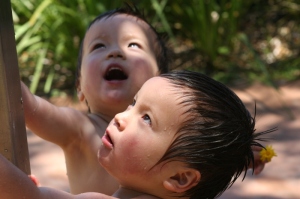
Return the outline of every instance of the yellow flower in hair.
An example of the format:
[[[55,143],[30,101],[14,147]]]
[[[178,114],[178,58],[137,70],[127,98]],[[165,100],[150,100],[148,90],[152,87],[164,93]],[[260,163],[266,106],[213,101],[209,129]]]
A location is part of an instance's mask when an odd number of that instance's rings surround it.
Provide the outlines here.
[[[270,146],[267,146],[260,151],[260,160],[263,162],[270,162],[273,157],[276,156],[277,156],[277,155],[272,147],[273,146],[268,145]]]

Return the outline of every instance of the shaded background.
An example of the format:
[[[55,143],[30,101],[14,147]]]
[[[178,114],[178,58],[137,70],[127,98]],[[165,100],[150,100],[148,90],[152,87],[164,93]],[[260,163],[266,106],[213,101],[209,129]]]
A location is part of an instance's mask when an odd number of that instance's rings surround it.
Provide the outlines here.
[[[276,87],[288,81],[292,81],[300,78],[300,16],[300,0],[249,0],[245,1],[239,0],[178,0],[174,1],[168,0],[157,0],[139,1],[132,1],[143,11],[152,25],[165,34],[172,52],[173,61],[172,68],[184,68],[199,71],[227,84],[234,85],[248,85],[258,81]],[[74,73],[76,66],[79,47],[89,22],[103,12],[121,6],[123,1],[116,0],[11,0],[12,4],[18,54],[22,80],[30,87],[31,91],[41,96],[70,95],[74,94]]]
[[[279,130],[273,134],[273,140],[270,141],[278,155],[266,168],[261,175],[252,177],[250,171],[243,183],[239,181],[220,198],[261,198],[268,199],[291,198],[300,198],[300,160],[299,156],[300,104],[300,1],[296,0],[191,0],[159,0],[139,1],[132,1],[143,11],[151,23],[160,32],[165,34],[173,58],[172,69],[184,68],[204,73],[228,85],[237,93],[252,112],[254,103],[257,102],[257,130],[262,131],[278,125]],[[85,111],[86,107],[77,103],[74,86],[75,78],[75,72],[79,47],[89,22],[103,12],[121,6],[123,1],[113,0],[11,0],[21,77],[33,93],[43,97],[58,105],[69,106]],[[36,175],[43,185],[62,189],[68,191],[68,187],[64,161],[62,151],[56,146],[42,140],[28,131],[28,138],[31,161],[32,173]]]

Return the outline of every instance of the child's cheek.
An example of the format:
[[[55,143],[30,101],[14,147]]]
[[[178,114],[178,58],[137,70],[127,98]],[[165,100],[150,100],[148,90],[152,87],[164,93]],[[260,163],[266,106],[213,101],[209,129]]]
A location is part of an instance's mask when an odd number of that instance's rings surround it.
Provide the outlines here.
[[[140,146],[140,142],[137,141],[139,140],[133,139],[129,140],[131,141],[126,142],[126,148],[125,146],[122,150],[123,158],[123,162],[125,166],[123,172],[130,174],[135,173],[136,173],[147,168],[147,165],[145,161],[145,151],[143,147],[144,146]]]
[[[99,72],[101,68],[101,64],[100,64],[96,54],[92,55],[91,55],[85,59],[84,60],[82,64],[82,71],[86,72],[88,76],[89,75],[99,75]],[[97,74],[94,74],[95,73]]]
[[[152,60],[146,60],[142,58],[137,58],[134,63],[134,66],[138,66],[140,67],[136,67],[135,70],[138,70],[137,73],[138,74],[142,76],[144,76],[145,80],[147,80],[152,77],[157,73],[158,68],[156,62]]]
[[[94,59],[92,59],[89,63],[89,64],[87,68],[87,72],[89,76],[99,76],[100,74],[100,68],[98,62]]]

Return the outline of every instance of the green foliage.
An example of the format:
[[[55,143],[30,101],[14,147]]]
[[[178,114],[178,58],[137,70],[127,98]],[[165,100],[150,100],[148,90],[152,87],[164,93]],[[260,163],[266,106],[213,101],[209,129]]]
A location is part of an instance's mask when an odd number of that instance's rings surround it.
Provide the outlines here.
[[[224,1],[226,0],[218,1],[201,1],[193,0],[190,4],[186,4],[183,6],[183,1],[173,1],[171,6],[177,11],[174,15],[178,15],[178,18],[182,18],[178,25],[181,27],[180,30],[185,38],[188,38],[194,42],[194,47],[198,50],[206,55],[210,60],[214,60],[218,54],[228,54],[231,48],[231,39],[236,35],[237,29],[237,24],[239,13],[241,9],[243,1],[238,0]]]
[[[300,2],[296,0],[251,0],[247,1],[237,0],[178,0],[174,1],[168,0],[158,0],[144,1],[132,0],[136,5],[143,10],[150,21],[159,31],[168,33],[170,45],[174,53],[174,68],[185,68],[202,72],[226,83],[237,81],[254,81],[258,80],[276,86],[276,82],[293,80],[300,77],[300,58],[299,54],[300,40],[300,28],[298,14],[300,10]],[[72,92],[79,48],[88,24],[98,15],[108,10],[122,6],[123,0],[105,0],[100,1],[90,0],[11,0],[12,6],[20,68],[22,78],[30,87],[31,91],[41,94],[53,94],[55,88],[59,90]]]
[[[224,71],[224,63],[228,62],[228,56],[232,53],[234,45],[233,38],[237,37],[238,29],[238,24],[240,17],[240,12],[243,7],[243,1],[237,0],[202,0],[204,1],[193,0],[186,3],[182,0],[169,2],[170,8],[168,14],[166,10],[166,14],[171,16],[170,19],[176,19],[172,21],[177,37],[187,40],[186,43],[192,43],[191,47],[197,54],[193,56],[198,56],[202,63],[194,63],[194,65],[188,66],[188,68],[206,73],[209,75],[213,75],[217,70],[218,72]],[[229,62],[225,68],[229,68],[230,63]],[[183,67],[185,68],[187,64],[183,63]],[[221,66],[217,64],[222,63]]]

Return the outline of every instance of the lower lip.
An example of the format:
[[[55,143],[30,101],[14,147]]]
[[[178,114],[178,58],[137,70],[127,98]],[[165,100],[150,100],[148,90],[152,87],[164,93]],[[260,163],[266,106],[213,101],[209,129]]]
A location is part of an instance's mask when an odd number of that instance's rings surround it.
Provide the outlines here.
[[[107,85],[114,87],[116,87],[123,86],[125,82],[124,80],[114,80],[108,81],[106,80]]]
[[[102,138],[102,142],[105,147],[109,149],[112,149],[113,147],[112,142],[111,144],[110,140],[107,136],[107,134],[105,134]]]

